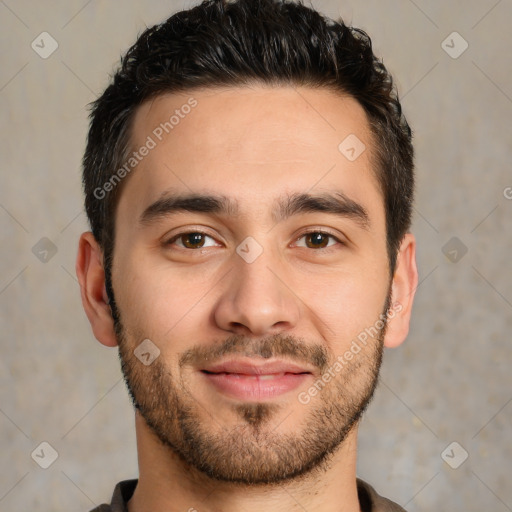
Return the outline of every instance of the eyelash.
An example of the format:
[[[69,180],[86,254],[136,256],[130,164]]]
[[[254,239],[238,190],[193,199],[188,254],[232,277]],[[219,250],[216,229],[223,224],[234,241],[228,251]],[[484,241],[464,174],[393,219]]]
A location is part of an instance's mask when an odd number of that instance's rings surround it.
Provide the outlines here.
[[[329,237],[337,242],[342,245],[345,245],[345,243],[337,237],[331,233],[325,230],[321,229],[314,229],[303,233],[295,239],[295,243],[299,240],[303,238],[308,235],[315,234],[321,234]],[[165,246],[169,246],[182,237],[192,234],[198,234],[214,239],[211,235],[203,231],[199,230],[192,230],[179,233],[175,235],[169,240],[164,243]],[[321,247],[314,249],[309,247],[309,249],[317,251],[327,251],[331,250],[335,246],[328,246],[326,247]],[[197,251],[205,247],[199,247],[194,249],[185,247],[180,247],[180,249],[188,251]]]

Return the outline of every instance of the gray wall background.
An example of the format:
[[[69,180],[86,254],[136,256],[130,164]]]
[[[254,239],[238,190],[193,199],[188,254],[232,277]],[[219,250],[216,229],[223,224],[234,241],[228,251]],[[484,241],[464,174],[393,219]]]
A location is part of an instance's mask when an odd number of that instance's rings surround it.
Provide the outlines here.
[[[329,16],[340,16],[371,33],[376,50],[395,77],[407,116],[415,132],[418,189],[413,230],[417,237],[420,278],[410,335],[404,346],[386,352],[381,385],[360,430],[359,475],[411,512],[437,510],[506,512],[512,510],[512,388],[510,335],[512,327],[512,129],[512,0],[365,0],[317,0],[312,4]],[[82,207],[80,164],[87,128],[86,105],[102,91],[117,60],[140,31],[193,2],[167,1],[48,0],[44,2],[0,0],[0,106],[2,113],[0,142],[2,183],[0,190],[1,273],[0,278],[1,334],[0,377],[0,511],[84,511],[109,499],[116,481],[137,476],[133,415],[118,366],[117,353],[96,343],[82,308],[74,268],[78,237],[87,227]],[[45,60],[30,46],[35,39],[39,54],[51,50],[51,40],[40,32],[47,32],[58,42],[58,49]],[[52,461],[52,451],[40,442],[48,442],[59,454],[48,470],[39,467]]]

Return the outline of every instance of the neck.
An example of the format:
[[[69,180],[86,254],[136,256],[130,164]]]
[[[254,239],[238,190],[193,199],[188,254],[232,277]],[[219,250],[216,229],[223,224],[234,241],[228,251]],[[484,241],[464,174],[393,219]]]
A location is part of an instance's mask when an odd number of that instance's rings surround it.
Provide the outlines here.
[[[137,412],[136,414],[137,443],[139,466],[139,480],[133,496],[128,504],[128,512],[141,512],[149,510],[153,512],[168,512],[181,511],[212,512],[221,510],[225,512],[254,512],[262,510],[269,512],[291,512],[309,510],[320,512],[360,512],[356,483],[356,459],[357,427],[352,430],[343,443],[324,466],[298,479],[273,485],[259,485],[251,486],[214,480],[188,465],[169,448],[163,446]]]

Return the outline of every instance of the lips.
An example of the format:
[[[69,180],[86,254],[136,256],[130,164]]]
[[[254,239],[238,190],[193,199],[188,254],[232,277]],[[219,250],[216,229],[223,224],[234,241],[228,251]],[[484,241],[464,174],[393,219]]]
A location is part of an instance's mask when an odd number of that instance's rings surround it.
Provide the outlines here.
[[[310,369],[301,367],[293,363],[282,361],[267,362],[260,364],[253,362],[241,360],[233,360],[206,367],[202,371],[209,373],[214,373],[241,374],[250,376],[284,374],[288,373],[293,374],[312,373]]]
[[[282,361],[265,362],[261,364],[246,360],[233,360],[209,366],[201,370],[206,379],[216,390],[229,397],[247,401],[269,399],[291,391],[296,388],[308,378],[312,376],[310,369],[293,363]]]

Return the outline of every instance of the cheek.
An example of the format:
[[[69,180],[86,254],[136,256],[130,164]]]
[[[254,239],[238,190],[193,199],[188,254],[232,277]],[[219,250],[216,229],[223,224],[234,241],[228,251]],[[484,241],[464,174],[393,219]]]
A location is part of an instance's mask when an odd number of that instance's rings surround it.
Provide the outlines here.
[[[170,272],[168,264],[155,264],[139,255],[128,261],[120,261],[113,278],[116,301],[122,316],[123,323],[128,333],[150,339],[159,346],[162,351],[179,349],[180,342],[188,346],[197,339],[199,326],[206,325],[207,291],[211,289],[215,281],[199,273],[175,269]],[[190,338],[191,331],[195,331],[195,338]]]
[[[317,277],[314,288],[304,289],[300,296],[306,298],[306,315],[311,310],[314,314],[312,318],[318,331],[328,340],[332,350],[338,353],[351,343],[361,332],[375,324],[383,310],[388,292],[388,284],[382,273],[375,270],[374,274],[369,271],[361,272],[343,273],[322,278]]]

